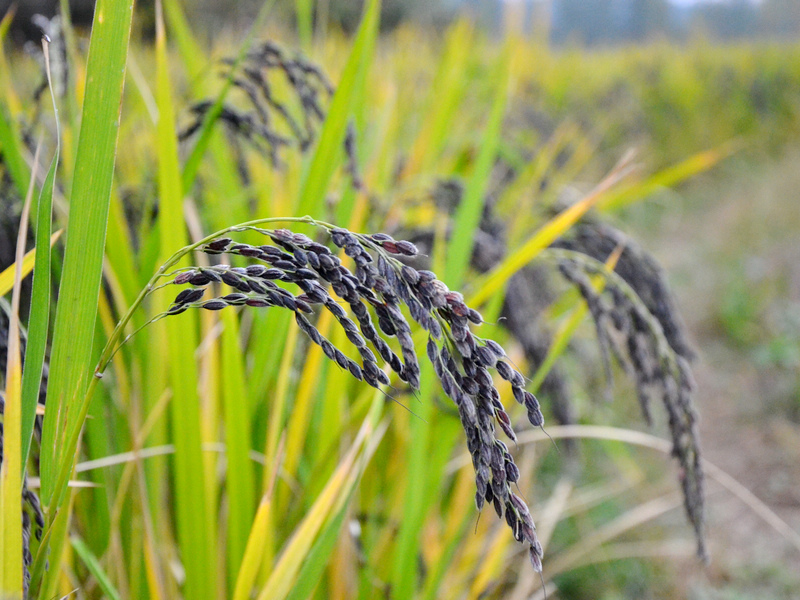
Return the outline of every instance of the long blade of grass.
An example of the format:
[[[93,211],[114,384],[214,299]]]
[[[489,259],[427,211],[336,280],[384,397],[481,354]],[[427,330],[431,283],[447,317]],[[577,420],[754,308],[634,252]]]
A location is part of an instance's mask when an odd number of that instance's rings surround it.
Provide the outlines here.
[[[352,447],[337,469],[320,495],[310,509],[292,537],[264,587],[258,596],[258,600],[282,600],[289,592],[297,574],[312,544],[330,511],[336,499],[343,491],[354,464],[363,440],[358,440]]]
[[[3,163],[20,195],[25,193],[30,172],[23,157],[22,149],[24,145],[18,130],[8,108],[5,104],[5,95],[0,100],[0,152],[3,156]]]
[[[466,72],[473,40],[473,25],[466,19],[462,19],[450,28],[447,34],[447,44],[436,71],[429,101],[430,106],[426,120],[412,148],[409,159],[403,170],[402,178],[415,174],[421,169],[433,162],[440,155],[447,138],[447,133],[452,124],[453,119],[467,81]]]
[[[734,141],[713,149],[700,152],[672,166],[666,168],[654,174],[642,182],[622,189],[608,195],[598,203],[598,207],[604,210],[618,210],[632,203],[646,198],[658,190],[673,187],[695,176],[711,169],[721,161],[738,151],[741,146],[740,142]]]
[[[416,411],[420,419],[412,419],[410,425],[410,442],[407,474],[404,482],[405,494],[402,509],[402,521],[397,537],[391,574],[393,594],[395,598],[403,600],[413,597],[417,581],[419,535],[423,525],[427,504],[425,498],[429,473],[431,426],[433,411],[432,403],[433,387],[433,371],[425,363],[421,370],[421,383],[419,395],[422,402]]]
[[[267,488],[263,495],[252,526],[236,580],[233,595],[233,600],[247,600],[251,598],[251,592],[261,567],[267,548],[265,542],[269,535],[271,516],[271,512],[273,508],[273,494],[280,465],[283,457],[282,444],[279,444],[271,467],[272,476],[266,483]]]
[[[15,275],[9,319],[3,420],[2,459],[0,466],[0,562],[0,595],[10,600],[21,599],[23,591],[22,548],[22,530],[20,516],[22,509],[21,497],[23,476],[21,456],[21,421],[22,417],[21,402],[22,371],[20,347],[20,334],[19,311],[21,288],[21,267],[28,230],[28,220],[41,144],[37,148],[32,176],[22,211],[16,246]]]
[[[309,430],[309,421],[312,410],[312,403],[320,381],[320,371],[323,365],[324,355],[320,347],[315,345],[309,348],[292,407],[291,419],[289,421],[286,442],[286,455],[284,470],[290,477],[294,477],[301,458]],[[328,311],[320,316],[317,327],[323,337],[327,337],[333,320],[332,316]]]
[[[313,0],[295,0],[298,35],[301,47],[307,52],[311,48],[313,29],[313,22],[314,4]]]
[[[368,441],[368,446],[362,453],[360,460],[361,464],[358,470],[351,479],[350,488],[340,498],[334,508],[333,515],[320,533],[316,541],[310,550],[301,569],[296,578],[297,582],[287,597],[287,600],[302,600],[310,597],[321,578],[338,539],[344,520],[348,513],[350,503],[356,491],[356,486],[366,464],[369,460],[383,436],[387,426],[386,422]]]
[[[95,579],[102,590],[106,598],[110,600],[122,600],[122,597],[101,565],[99,561],[80,536],[74,535],[70,539],[72,547],[78,556]]]
[[[58,110],[50,81],[50,87],[56,122],[56,150],[39,197],[37,208],[36,246],[37,250],[32,286],[31,305],[28,327],[29,333],[26,349],[22,383],[21,462],[23,471],[27,463],[40,389],[49,325],[51,285],[51,253],[49,245],[52,225],[52,207],[54,184],[59,161],[60,141]],[[44,46],[48,78],[50,80],[49,52],[45,41]]]
[[[41,583],[38,595],[39,600],[51,600],[56,597],[56,587],[64,565],[63,558],[66,551],[67,532],[74,502],[74,496],[69,494],[65,503],[57,512],[51,524],[46,531],[47,544],[51,549],[50,555],[45,557],[46,553],[41,551],[41,547],[46,547],[44,539],[40,547],[31,577],[31,591],[36,589],[34,584]],[[52,560],[52,564],[59,567],[47,568],[47,562]],[[35,597],[32,592],[31,597]]]
[[[494,97],[487,125],[480,144],[480,149],[473,172],[466,187],[464,195],[454,217],[453,231],[448,247],[447,260],[445,266],[444,281],[454,289],[459,288],[469,267],[474,243],[474,234],[482,216],[485,196],[500,142],[503,119],[509,94],[510,60],[509,46],[499,60],[496,79],[493,83],[495,87]]]
[[[83,116],[75,167],[69,218],[69,237],[64,258],[61,287],[56,311],[49,383],[50,418],[45,418],[41,458],[42,500],[52,505],[47,518],[53,519],[56,506],[61,504],[79,436],[68,434],[80,429],[85,411],[81,409],[85,393],[91,374],[90,364],[100,286],[108,209],[113,173],[126,60],[133,8],[133,1],[98,0],[89,51]]]
[[[16,7],[12,6],[6,13],[0,22],[0,42],[4,42],[13,20],[16,14]]]
[[[170,404],[175,451],[175,498],[179,546],[186,575],[184,594],[188,600],[198,600],[215,594],[218,577],[212,503],[206,487],[202,448],[201,418],[199,409],[197,364],[194,358],[196,315],[190,314],[184,319],[168,319],[166,323],[169,369],[173,398]],[[161,256],[164,260],[187,241],[188,237],[183,216],[183,193],[178,158],[178,149],[175,128],[175,113],[172,101],[165,32],[160,2],[156,3],[156,46],[157,80],[156,98],[159,111],[157,131],[158,172],[160,201],[159,222]]]
[[[357,99],[356,95],[361,74],[368,70],[372,60],[378,30],[381,0],[369,0],[349,57],[329,108],[311,161],[305,173],[301,187],[299,205],[299,214],[320,215],[326,191],[335,171],[342,153],[342,147],[351,110]]]
[[[336,511],[354,488],[363,470],[372,451],[385,428],[377,427],[383,400],[382,394],[376,392],[371,411],[361,428],[357,437],[320,494],[291,538],[261,591],[257,600],[284,600],[290,592],[302,565],[306,561],[310,550],[328,516]]]
[[[170,34],[170,38],[175,42],[193,84],[207,65],[207,58],[202,46],[196,41],[181,5],[180,0],[163,0],[163,8]]]
[[[239,570],[246,548],[255,510],[255,495],[254,468],[249,456],[251,435],[250,414],[251,406],[244,373],[243,354],[239,344],[239,329],[234,312],[223,311],[222,320],[224,327],[222,338],[221,386],[224,408],[225,438],[226,443],[228,515],[227,522],[227,554],[229,574],[234,576]],[[231,584],[236,582],[231,577]]]
[[[270,519],[270,512],[272,508],[272,501],[271,492],[264,495],[251,528],[246,547],[236,581],[232,600],[247,600],[251,597],[250,593],[256,580],[261,565],[263,554],[263,539],[266,534]]]

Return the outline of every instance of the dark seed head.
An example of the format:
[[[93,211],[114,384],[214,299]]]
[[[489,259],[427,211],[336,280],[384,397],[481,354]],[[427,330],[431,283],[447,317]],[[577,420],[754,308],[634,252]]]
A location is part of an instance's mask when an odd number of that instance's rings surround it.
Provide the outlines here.
[[[268,269],[263,265],[251,265],[245,268],[246,274],[251,277],[261,277]]]
[[[262,272],[260,276],[262,279],[269,280],[275,280],[283,278],[284,272],[277,268],[270,268]]]
[[[205,246],[208,248],[215,251],[222,251],[226,249],[232,241],[230,238],[220,238],[209,243]]]
[[[206,285],[213,280],[205,273],[199,272],[201,273],[194,273],[188,278],[186,282],[196,286],[202,286]]]
[[[245,302],[246,306],[257,307],[262,308],[272,306],[268,301],[262,298],[248,298]]]
[[[229,305],[225,301],[221,300],[211,300],[202,304],[201,307],[207,310],[220,310],[227,307]]]
[[[242,256],[249,257],[258,257],[261,255],[261,251],[257,248],[256,248],[250,246],[246,246],[237,250],[237,253]]]
[[[200,299],[203,295],[205,290],[201,288],[189,288],[181,291],[177,296],[173,302],[178,305],[191,303],[196,301]]]
[[[511,483],[515,483],[519,481],[520,477],[520,473],[519,469],[516,464],[512,461],[506,461],[505,465],[506,475],[507,480]]]
[[[362,371],[358,364],[351,360],[348,363],[348,368],[350,372],[356,379],[361,380],[363,379]]]
[[[531,393],[526,391],[524,394],[524,404],[527,410],[532,411],[539,411],[540,407],[539,403],[535,396]]]
[[[409,256],[413,256],[418,254],[418,248],[412,243],[404,240],[400,240],[396,242],[396,246],[398,253]]]
[[[173,281],[174,284],[181,285],[186,283],[197,273],[194,271],[187,271],[178,274]]]
[[[473,324],[479,325],[483,323],[483,318],[481,314],[476,310],[469,308],[466,316]]]
[[[534,427],[539,427],[543,426],[544,422],[544,418],[541,411],[530,411],[530,409],[527,413],[529,421]]]
[[[239,293],[233,293],[222,297],[221,299],[228,303],[230,305],[239,305],[244,304],[248,297],[243,294]]]

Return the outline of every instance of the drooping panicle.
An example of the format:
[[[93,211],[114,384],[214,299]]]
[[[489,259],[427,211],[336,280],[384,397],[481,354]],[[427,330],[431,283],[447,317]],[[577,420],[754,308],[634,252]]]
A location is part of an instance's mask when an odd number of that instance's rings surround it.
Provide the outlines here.
[[[418,270],[407,261],[419,252],[414,244],[382,233],[362,234],[335,227],[326,228],[337,254],[324,244],[289,229],[240,228],[261,232],[271,243],[255,246],[220,237],[201,247],[209,255],[241,257],[250,263],[243,267],[220,264],[181,271],[175,275],[174,283],[192,285],[178,294],[167,314],[173,315],[194,307],[217,311],[231,306],[286,309],[294,312],[297,328],[331,360],[358,380],[380,389],[392,382],[379,360],[412,389],[420,389],[421,370],[411,323],[416,323],[429,334],[425,351],[445,394],[454,402],[465,433],[475,472],[477,508],[489,502],[500,517],[504,516],[516,540],[529,544],[533,565],[540,568],[542,553],[528,508],[510,489],[520,480],[520,473],[506,445],[497,436],[497,428],[512,442],[517,438],[491,372],[510,383],[514,397],[525,406],[531,424],[538,427],[545,423],[537,399],[524,388],[525,378],[507,361],[504,349],[496,342],[477,337],[471,329],[484,321],[479,312],[466,305],[463,295],[447,287],[432,271]],[[348,348],[338,348],[315,325],[319,312],[328,311],[348,342]],[[203,301],[205,290],[223,283],[234,290]]]

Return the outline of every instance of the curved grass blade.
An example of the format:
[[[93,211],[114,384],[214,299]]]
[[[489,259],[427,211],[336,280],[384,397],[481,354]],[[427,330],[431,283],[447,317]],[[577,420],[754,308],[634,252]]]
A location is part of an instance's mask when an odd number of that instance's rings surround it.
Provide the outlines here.
[[[20,195],[25,192],[30,172],[23,158],[23,154],[21,150],[24,146],[17,128],[4,100],[0,104],[0,152],[2,152],[4,165]]]
[[[302,567],[297,576],[297,582],[287,597],[287,600],[303,600],[310,597],[324,572],[331,554],[334,549],[345,518],[348,512],[350,502],[356,490],[355,485],[348,493],[342,505],[326,525],[310,550]]]
[[[593,191],[580,201],[564,210],[540,228],[519,248],[510,254],[482,280],[476,291],[468,301],[469,305],[479,305],[495,295],[513,275],[535,258],[540,252],[570,228],[591,208],[597,204],[614,185],[629,173],[631,169],[629,157],[626,157],[599,183]]]
[[[13,288],[15,268],[15,264],[10,266],[0,273],[0,296],[4,296]],[[35,248],[25,254],[22,261],[21,276],[23,280],[34,268],[36,253]],[[57,230],[50,238],[49,242],[51,246],[58,240],[63,232],[63,230]]]
[[[122,597],[111,581],[109,577],[103,569],[99,561],[86,544],[79,536],[73,535],[70,540],[72,546],[78,556],[98,583],[104,594],[104,596],[110,600],[122,600]]]
[[[44,50],[48,79],[56,122],[56,150],[39,196],[37,209],[36,246],[37,250],[33,278],[30,314],[28,326],[29,332],[25,356],[25,364],[22,382],[21,463],[23,471],[27,463],[40,389],[49,325],[51,284],[51,253],[49,244],[52,225],[52,207],[54,186],[60,151],[60,138],[58,110],[50,79],[49,56],[48,42],[44,41]]]
[[[176,45],[194,86],[202,71],[207,67],[207,57],[202,47],[194,37],[179,0],[163,0],[162,4],[171,38]]]
[[[224,325],[221,353],[222,363],[220,371],[224,413],[226,454],[228,467],[226,488],[228,500],[227,531],[227,556],[229,573],[234,575],[239,571],[246,548],[255,510],[255,472],[249,457],[251,434],[251,403],[245,374],[244,355],[239,345],[239,328],[235,314],[225,310],[221,316]]]
[[[172,419],[172,435],[175,446],[174,476],[176,515],[179,548],[186,573],[184,595],[189,600],[205,598],[216,589],[219,576],[216,559],[215,522],[213,503],[208,493],[202,451],[202,435],[200,405],[198,397],[198,366],[194,358],[197,315],[188,315],[184,321],[170,320],[166,322],[167,342],[164,354],[169,363],[169,375],[173,396],[170,406]],[[158,186],[160,199],[159,228],[161,256],[167,258],[176,244],[184,244],[188,238],[183,213],[183,191],[179,166],[174,107],[172,102],[164,23],[160,3],[156,4],[156,45],[157,79],[156,99],[160,115],[157,130]]]
[[[662,170],[654,174],[642,182],[619,190],[608,195],[597,204],[603,210],[619,210],[639,200],[645,199],[658,190],[673,187],[695,176],[711,169],[723,160],[737,152],[742,146],[741,142],[736,140],[712,149],[697,153],[678,163]]]
[[[16,246],[15,274],[9,320],[3,420],[2,461],[0,465],[0,548],[2,552],[0,559],[0,596],[5,600],[21,599],[23,594],[22,529],[20,516],[22,509],[21,495],[23,478],[21,464],[21,390],[22,368],[21,364],[19,311],[21,288],[21,265],[27,236],[29,211],[33,194],[41,142],[37,147],[31,179],[22,212]]]
[[[381,414],[383,394],[376,392],[371,409],[356,439],[320,494],[296,530],[271,573],[267,582],[259,594],[258,600],[284,600],[291,591],[304,563],[308,560],[309,553],[328,516],[343,508],[386,429],[387,424],[377,425],[377,420]]]

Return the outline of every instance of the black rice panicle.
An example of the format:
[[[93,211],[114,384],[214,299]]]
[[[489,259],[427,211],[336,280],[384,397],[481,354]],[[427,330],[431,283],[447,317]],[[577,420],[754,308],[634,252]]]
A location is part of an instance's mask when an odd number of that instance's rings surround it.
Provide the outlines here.
[[[536,396],[525,389],[525,378],[506,358],[505,350],[496,342],[475,336],[471,328],[484,322],[479,312],[467,306],[461,293],[452,291],[429,270],[419,270],[406,263],[419,252],[414,244],[382,233],[364,234],[326,225],[331,243],[351,259],[346,265],[328,246],[291,230],[242,226],[233,231],[255,230],[262,234],[271,242],[260,246],[238,243],[226,236],[213,239],[198,249],[213,255],[239,255],[252,261],[246,268],[224,265],[190,268],[173,274],[172,283],[191,286],[180,291],[165,315],[177,315],[189,309],[221,310],[230,306],[275,307],[293,311],[299,328],[329,359],[358,379],[380,390],[392,381],[382,363],[414,391],[420,388],[420,363],[412,335],[412,326],[401,307],[428,333],[426,353],[446,395],[453,400],[463,426],[476,477],[476,505],[479,510],[487,503],[507,522],[516,540],[527,545],[533,568],[541,572],[543,551],[537,538],[534,523],[525,501],[510,488],[519,481],[520,473],[505,443],[498,438],[498,428],[513,442],[517,439],[491,373],[510,383],[515,400],[525,407],[531,425],[541,427],[545,422]],[[361,360],[355,361],[321,334],[314,322],[321,310],[330,312]],[[206,292],[220,281],[237,291],[206,299]]]
[[[299,54],[291,53],[272,41],[265,41],[248,53],[240,66],[232,59],[223,59],[221,78],[230,80],[241,99],[239,103],[229,102],[224,104],[218,117],[233,135],[243,139],[276,166],[282,165],[281,154],[284,149],[294,149],[302,153],[310,149],[325,119],[327,107],[335,89],[321,68]],[[346,131],[343,145],[347,161],[346,168],[355,189],[364,189],[356,158],[356,128],[350,123]],[[198,131],[215,103],[211,98],[190,106],[191,120],[178,134],[181,141],[188,139]],[[279,89],[289,90],[280,94]]]
[[[670,341],[659,317],[650,311],[637,292],[621,277],[607,270],[602,263],[582,253],[566,250],[549,250],[558,258],[559,270],[566,280],[574,285],[586,302],[599,338],[601,351],[610,352],[636,385],[641,409],[646,422],[651,423],[651,404],[653,399],[660,400],[666,411],[673,444],[672,454],[681,466],[680,478],[687,515],[695,531],[699,556],[707,560],[704,533],[704,476],[701,461],[698,427],[698,417],[693,398],[695,385],[687,354],[676,349]],[[596,287],[590,279],[590,275],[600,275],[604,280],[602,288]]]

